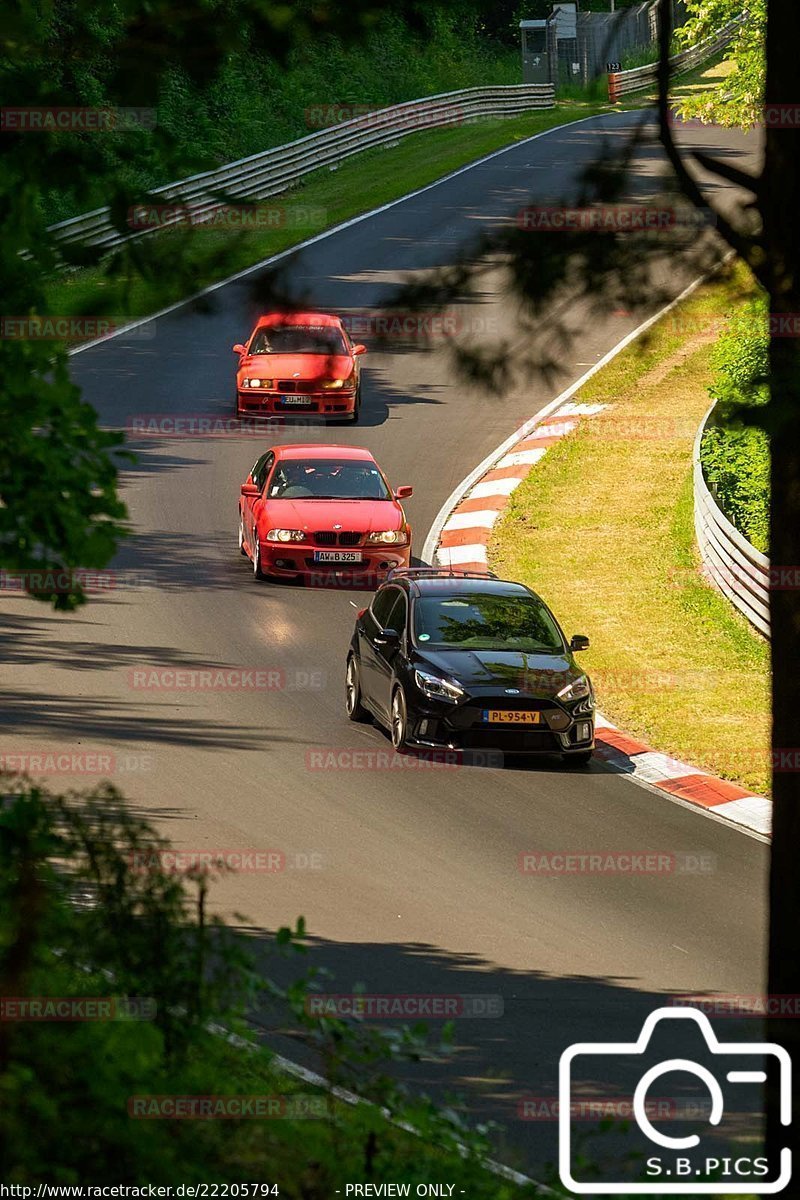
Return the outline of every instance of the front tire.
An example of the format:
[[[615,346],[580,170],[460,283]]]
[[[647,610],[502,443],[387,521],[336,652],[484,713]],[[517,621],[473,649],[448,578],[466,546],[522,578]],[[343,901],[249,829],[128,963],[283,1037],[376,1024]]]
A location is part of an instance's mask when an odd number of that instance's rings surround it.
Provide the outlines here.
[[[362,703],[362,697],[359,671],[355,656],[351,653],[348,658],[347,662],[345,688],[345,703],[347,715],[350,720],[357,723],[364,723],[369,720],[369,715]]]
[[[243,522],[241,510],[239,514],[238,537],[238,545],[240,554],[246,557],[247,553],[244,542],[244,535]]]
[[[406,699],[402,687],[398,685],[393,692],[391,704],[391,719],[390,732],[393,748],[399,752],[406,748],[408,736],[408,719]]]
[[[252,561],[254,578],[258,581],[263,581],[267,578],[261,568],[260,545],[257,533],[256,534],[253,552]]]

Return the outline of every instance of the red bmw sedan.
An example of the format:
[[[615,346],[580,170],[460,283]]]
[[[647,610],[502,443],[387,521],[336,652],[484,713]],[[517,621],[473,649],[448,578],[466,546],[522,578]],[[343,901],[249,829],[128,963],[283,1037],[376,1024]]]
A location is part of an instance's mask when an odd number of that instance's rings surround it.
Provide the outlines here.
[[[236,378],[236,413],[237,417],[316,414],[354,423],[359,420],[361,404],[360,357],[367,351],[363,344],[353,345],[340,317],[319,313],[273,313],[261,317],[246,344],[235,344],[232,350],[240,355]]]
[[[259,457],[241,488],[239,504],[239,550],[251,560],[255,577],[313,577],[318,583],[341,576],[354,585],[380,582],[391,569],[410,565],[412,533],[400,501],[412,495],[410,485],[392,490],[372,455],[364,448],[323,444],[275,446]]]

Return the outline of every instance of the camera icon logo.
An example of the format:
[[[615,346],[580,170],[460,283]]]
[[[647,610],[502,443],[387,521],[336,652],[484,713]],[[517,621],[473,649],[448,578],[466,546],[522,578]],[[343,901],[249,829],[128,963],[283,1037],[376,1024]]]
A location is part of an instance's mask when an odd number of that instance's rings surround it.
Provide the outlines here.
[[[655,1127],[648,1111],[648,1092],[657,1080],[673,1071],[693,1075],[705,1085],[711,1100],[706,1120],[711,1127],[719,1127],[726,1109],[726,1097],[734,1098],[721,1084],[764,1085],[768,1073],[761,1069],[725,1069],[726,1056],[738,1062],[742,1056],[754,1056],[778,1068],[780,1119],[782,1127],[791,1124],[791,1060],[787,1050],[775,1043],[720,1043],[706,1015],[695,1008],[662,1008],[656,1010],[647,1017],[636,1042],[576,1043],[564,1050],[559,1063],[559,1172],[562,1184],[576,1194],[704,1194],[733,1195],[778,1194],[792,1179],[792,1151],[787,1145],[780,1150],[779,1170],[773,1171],[765,1157],[709,1157],[704,1153],[699,1135],[670,1136]],[[645,1055],[657,1025],[674,1021],[693,1022],[699,1031],[711,1056],[720,1056],[720,1075],[715,1075],[708,1067],[687,1058],[669,1058],[642,1071],[635,1088],[631,1107],[636,1126],[650,1147],[657,1146],[662,1153],[646,1159],[643,1179],[601,1182],[594,1177],[582,1180],[575,1177],[573,1154],[573,1113],[581,1098],[573,1095],[574,1064],[588,1058],[593,1074],[597,1068],[592,1058],[631,1059]]]

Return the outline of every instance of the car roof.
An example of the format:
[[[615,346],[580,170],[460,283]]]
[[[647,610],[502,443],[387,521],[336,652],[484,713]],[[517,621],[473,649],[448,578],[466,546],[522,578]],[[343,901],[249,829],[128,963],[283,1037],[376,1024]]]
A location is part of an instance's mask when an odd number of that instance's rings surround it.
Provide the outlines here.
[[[285,459],[304,459],[308,458],[327,459],[344,459],[348,460],[374,462],[374,457],[367,449],[360,447],[327,443],[317,444],[291,444],[274,446],[270,449],[279,457]]]
[[[335,315],[315,312],[277,312],[261,315],[256,324],[256,329],[278,325],[319,326],[328,326],[338,328],[342,327],[341,318]]]
[[[423,576],[409,576],[397,575],[388,582],[405,585],[413,595],[453,596],[467,593],[476,593],[515,596],[535,596],[531,589],[517,582],[454,573],[454,574]]]

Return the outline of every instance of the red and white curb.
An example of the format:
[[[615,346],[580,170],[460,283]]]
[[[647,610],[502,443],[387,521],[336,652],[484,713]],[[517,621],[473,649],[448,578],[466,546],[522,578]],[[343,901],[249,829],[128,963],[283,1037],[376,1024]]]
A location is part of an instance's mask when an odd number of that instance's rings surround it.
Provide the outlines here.
[[[453,493],[434,524],[422,553],[425,561],[464,570],[485,570],[493,527],[515,489],[556,442],[606,406],[578,403],[572,396],[586,377],[577,384],[566,402],[562,395],[491,454]],[[624,774],[635,782],[669,795],[673,800],[700,808],[764,838],[770,835],[772,805],[768,799],[655,750],[620,731],[598,713],[596,723],[596,754],[613,770]]]
[[[566,402],[524,434],[510,448],[505,444],[500,449],[495,460],[469,488],[442,525],[435,551],[434,563],[457,567],[461,570],[485,570],[487,562],[487,548],[494,524],[515,489],[527,476],[531,469],[558,440],[575,429],[580,419],[601,411],[605,406]]]
[[[770,834],[772,805],[768,799],[654,750],[619,730],[598,714],[596,720],[596,752],[609,766],[686,803],[700,807],[716,815],[764,836]]]

